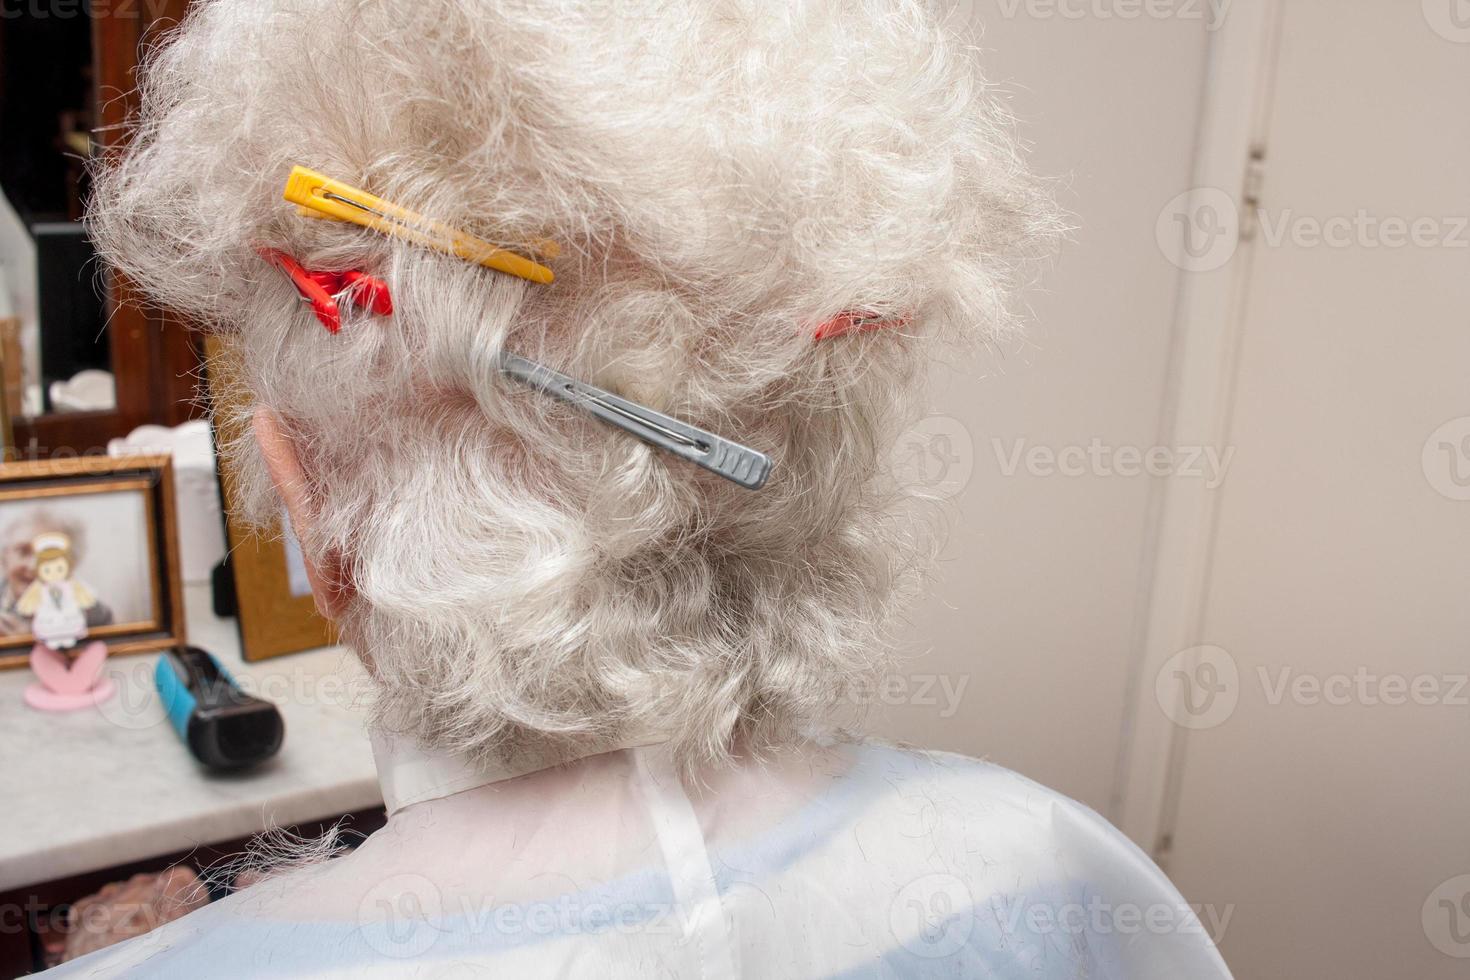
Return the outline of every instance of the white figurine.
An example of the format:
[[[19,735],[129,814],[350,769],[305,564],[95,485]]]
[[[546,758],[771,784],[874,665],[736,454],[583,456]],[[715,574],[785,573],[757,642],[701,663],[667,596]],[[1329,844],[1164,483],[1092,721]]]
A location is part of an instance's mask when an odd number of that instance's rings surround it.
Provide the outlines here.
[[[37,640],[54,649],[71,649],[87,634],[85,610],[97,605],[97,597],[84,583],[71,577],[72,571],[71,541],[67,536],[59,532],[47,532],[36,537],[33,542],[36,566],[35,579],[17,603],[18,612],[33,618],[31,628]]]

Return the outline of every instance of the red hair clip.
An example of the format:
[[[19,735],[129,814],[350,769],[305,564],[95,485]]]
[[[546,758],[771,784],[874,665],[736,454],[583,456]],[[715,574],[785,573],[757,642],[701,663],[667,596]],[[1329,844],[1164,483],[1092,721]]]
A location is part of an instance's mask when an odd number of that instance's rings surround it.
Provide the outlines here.
[[[907,327],[911,321],[911,316],[907,314],[896,316],[885,316],[869,311],[842,311],[819,325],[814,332],[814,339],[820,341],[842,336],[848,333]]]
[[[317,318],[330,333],[336,334],[342,326],[338,298],[357,308],[365,308],[378,315],[392,315],[393,309],[390,292],[385,282],[358,270],[331,272],[307,270],[291,257],[278,250],[261,247],[258,252],[267,262],[285,272],[292,281],[304,301],[309,303]]]

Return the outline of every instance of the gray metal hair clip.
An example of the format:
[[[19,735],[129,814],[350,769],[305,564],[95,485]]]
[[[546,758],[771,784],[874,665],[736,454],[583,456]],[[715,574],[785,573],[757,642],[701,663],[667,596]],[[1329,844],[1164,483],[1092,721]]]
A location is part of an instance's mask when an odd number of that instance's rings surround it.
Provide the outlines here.
[[[501,352],[499,365],[502,372],[532,388],[581,408],[603,421],[748,489],[759,490],[766,482],[772,466],[770,458],[764,454],[555,371],[546,366],[514,354]]]

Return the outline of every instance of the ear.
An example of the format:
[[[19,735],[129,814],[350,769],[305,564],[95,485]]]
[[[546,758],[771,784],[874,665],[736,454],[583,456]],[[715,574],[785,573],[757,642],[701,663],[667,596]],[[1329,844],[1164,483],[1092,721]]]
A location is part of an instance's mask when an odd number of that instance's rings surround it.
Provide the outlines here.
[[[315,519],[315,509],[309,495],[307,481],[293,442],[275,414],[262,407],[253,416],[253,426],[256,440],[276,490],[283,502],[298,542],[310,541]],[[327,619],[337,620],[344,614],[355,592],[338,555],[329,555],[315,560],[303,550],[306,569],[318,611]]]

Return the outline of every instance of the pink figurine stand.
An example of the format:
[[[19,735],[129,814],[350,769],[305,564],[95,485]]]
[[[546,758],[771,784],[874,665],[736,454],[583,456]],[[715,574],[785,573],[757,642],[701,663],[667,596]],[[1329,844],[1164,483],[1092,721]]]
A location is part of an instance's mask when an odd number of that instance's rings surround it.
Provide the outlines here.
[[[72,711],[99,704],[115,694],[115,684],[109,679],[101,676],[106,662],[107,648],[103,642],[92,642],[74,660],[42,643],[36,643],[30,654],[30,665],[39,680],[26,687],[23,697],[26,703],[34,709],[50,712]]]

